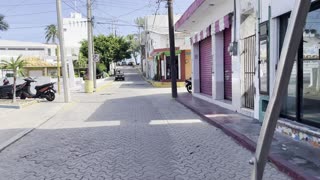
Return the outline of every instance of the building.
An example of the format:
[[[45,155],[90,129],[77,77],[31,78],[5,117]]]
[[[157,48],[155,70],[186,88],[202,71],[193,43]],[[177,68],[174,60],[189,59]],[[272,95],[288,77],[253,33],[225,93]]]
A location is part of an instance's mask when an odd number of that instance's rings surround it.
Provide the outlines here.
[[[225,0],[195,0],[187,10],[175,24],[176,30],[182,32],[187,32],[192,34],[190,39],[192,46],[191,50],[193,87],[193,96],[209,101],[223,107],[246,115],[262,121],[274,86],[281,50],[289,20],[290,13],[293,8],[294,4],[291,0],[278,1],[274,0],[245,0],[241,1]],[[291,79],[287,91],[287,95],[284,97],[280,120],[278,121],[277,130],[297,140],[305,141],[313,145],[320,146],[320,140],[319,129],[320,125],[320,89],[320,61],[319,57],[320,47],[320,28],[319,24],[320,6],[319,1],[314,1],[310,10],[302,37],[303,39],[299,49],[291,75]]]
[[[237,49],[233,52],[230,51],[232,42],[239,42],[239,35],[238,26],[234,20],[234,0],[195,0],[192,4],[176,23],[176,31],[192,33],[192,35],[190,39],[192,52],[192,76],[194,96],[201,98],[226,108],[253,116],[253,109],[244,108],[246,107],[242,103],[242,93],[238,87],[241,87],[240,80],[241,69],[239,68],[241,64],[239,58]]]
[[[147,78],[163,82],[170,81],[171,77],[170,70],[170,49],[168,29],[168,15],[153,15],[151,16],[145,16],[145,22],[144,37],[142,38],[145,49],[145,54],[146,60],[144,63],[144,68]],[[176,57],[176,64],[178,75],[178,80],[182,81],[186,78],[185,72],[189,72],[192,70],[187,68],[191,68],[191,66],[185,64],[191,62],[186,59],[190,53],[190,49],[189,34],[182,32],[176,32],[175,35]],[[180,17],[180,15],[175,15],[173,20],[177,21]],[[189,74],[187,78],[191,75]]]
[[[12,58],[16,58],[21,55],[22,55],[23,58],[36,58],[41,60],[46,63],[51,64],[54,66],[56,64],[57,58],[55,53],[57,48],[57,46],[52,44],[47,44],[32,42],[13,41],[9,40],[0,40],[0,60],[9,60]],[[34,75],[38,75],[43,73],[38,72],[35,70],[30,72],[30,74]],[[2,72],[1,71],[0,76],[1,77],[5,76],[6,75]]]
[[[46,61],[50,63],[56,63],[56,50],[57,46],[53,44],[48,44],[33,42],[14,41],[12,40],[0,40],[0,60],[4,59],[8,60],[12,58],[16,58],[21,55],[25,57],[36,57]]]
[[[73,12],[75,13],[71,13],[70,17],[68,18],[63,18],[63,25],[65,45],[65,50],[66,56],[74,58],[71,60],[77,60],[80,50],[81,45],[81,41],[86,40],[88,39],[87,20],[85,17],[84,19],[80,13]]]

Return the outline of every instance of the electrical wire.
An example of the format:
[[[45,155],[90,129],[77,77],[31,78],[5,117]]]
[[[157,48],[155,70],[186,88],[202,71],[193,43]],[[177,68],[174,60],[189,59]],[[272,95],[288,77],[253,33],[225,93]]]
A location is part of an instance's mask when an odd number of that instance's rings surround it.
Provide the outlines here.
[[[156,9],[154,18],[152,26],[152,30],[154,28],[154,24],[155,24],[156,17],[160,8],[160,2],[162,1],[158,0],[157,3],[158,5]]]

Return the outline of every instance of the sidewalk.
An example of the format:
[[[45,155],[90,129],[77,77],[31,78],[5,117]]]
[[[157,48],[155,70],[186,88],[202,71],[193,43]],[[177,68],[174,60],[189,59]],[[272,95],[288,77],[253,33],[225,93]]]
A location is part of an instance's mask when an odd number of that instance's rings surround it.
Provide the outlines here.
[[[188,93],[179,94],[177,101],[184,105],[200,116],[209,123],[223,130],[228,135],[232,137],[237,142],[249,150],[255,152],[256,143],[258,139],[261,127],[261,123],[253,119],[223,108],[219,106],[194,97]],[[274,138],[269,156],[269,160],[281,171],[296,179],[320,179],[320,150],[313,147],[305,143],[299,142],[285,136],[277,132],[275,132]]]
[[[38,100],[41,102],[24,108],[23,109],[3,108],[0,107],[0,152],[10,145],[34,130],[52,118],[60,111],[66,109],[71,103],[68,104],[64,103],[63,96],[63,92],[61,92],[60,95],[56,94],[56,98],[53,102],[49,102],[45,100]],[[102,79],[97,81],[98,86],[97,91],[101,91],[107,87],[111,84],[113,80],[111,77],[107,79]],[[76,93],[84,92],[84,89],[79,86],[77,89],[73,89],[72,94],[72,101],[76,101],[77,97]]]

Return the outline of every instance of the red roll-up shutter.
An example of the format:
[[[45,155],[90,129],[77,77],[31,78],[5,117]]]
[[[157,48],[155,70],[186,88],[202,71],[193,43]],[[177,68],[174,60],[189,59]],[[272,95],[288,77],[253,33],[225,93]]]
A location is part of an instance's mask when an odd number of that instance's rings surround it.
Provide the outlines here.
[[[212,96],[212,45],[211,36],[209,36],[209,37],[199,42],[200,60],[200,93],[206,94],[207,95]]]
[[[228,48],[231,42],[231,36],[232,32],[231,29],[232,29],[231,27],[224,30],[224,93],[225,99],[232,100],[232,59],[229,52],[228,53]]]

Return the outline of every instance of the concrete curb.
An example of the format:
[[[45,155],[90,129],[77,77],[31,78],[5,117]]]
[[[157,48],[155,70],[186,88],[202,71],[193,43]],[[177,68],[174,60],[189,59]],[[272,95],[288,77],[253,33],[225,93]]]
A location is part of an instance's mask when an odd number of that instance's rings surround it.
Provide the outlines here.
[[[21,109],[29,106],[40,102],[40,100],[36,99],[38,100],[27,100],[21,103],[15,104],[0,104],[0,108],[4,108],[15,109]]]
[[[142,78],[154,87],[157,88],[171,88],[171,82],[161,82],[150,80],[143,76],[141,71],[139,68],[138,70]],[[184,82],[177,82],[177,87],[183,87],[185,86]]]
[[[239,144],[250,151],[254,153],[256,149],[256,143],[244,135],[238,132],[231,128],[226,126],[215,120],[207,117],[203,114],[191,106],[184,102],[178,98],[175,100],[193,112],[198,115],[204,120],[210,124],[220,129],[227,135],[231,137]],[[307,174],[302,170],[285,160],[281,157],[275,154],[269,154],[268,156],[268,160],[273,164],[282,172],[295,179],[317,180],[318,178],[311,176]]]
[[[105,84],[99,87],[94,91],[96,92],[100,92],[104,90],[113,84],[113,81],[109,81],[111,82],[108,82]]]

